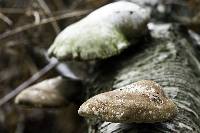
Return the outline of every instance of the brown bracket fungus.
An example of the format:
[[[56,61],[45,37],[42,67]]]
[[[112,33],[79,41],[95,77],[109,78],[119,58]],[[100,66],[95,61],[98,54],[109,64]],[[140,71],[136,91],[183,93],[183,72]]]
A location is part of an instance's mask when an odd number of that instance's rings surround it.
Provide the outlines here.
[[[146,27],[149,17],[149,11],[133,3],[122,1],[106,5],[96,10],[81,20],[76,23],[69,26],[60,33],[56,38],[53,44],[48,51],[49,55],[57,57],[60,60],[68,59],[71,60],[73,59],[86,60],[102,59],[110,57],[120,53],[120,52],[126,48],[131,44],[129,41],[135,41],[144,34],[147,28]]]
[[[75,88],[77,88],[77,83],[67,79],[63,78],[59,76],[60,77],[57,77],[45,80],[29,87],[24,90],[19,94],[17,96],[15,99],[15,103],[18,104],[27,106],[38,107],[60,107],[65,106],[69,103],[68,98],[75,95],[76,91],[79,91]]]
[[[170,99],[166,97],[162,89],[162,87],[153,81],[147,80],[142,80],[115,90],[99,94],[89,99],[81,105],[78,111],[79,115],[86,117],[95,118],[97,118],[103,121],[114,122],[119,123],[129,123],[133,122],[140,123],[149,123],[162,122],[171,119],[175,116],[177,112],[177,108],[175,104]]]

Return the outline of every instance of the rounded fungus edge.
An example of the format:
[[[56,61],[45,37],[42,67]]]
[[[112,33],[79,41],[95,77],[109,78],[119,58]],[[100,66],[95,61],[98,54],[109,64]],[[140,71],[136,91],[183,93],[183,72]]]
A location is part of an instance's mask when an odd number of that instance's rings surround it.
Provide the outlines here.
[[[120,123],[130,123],[134,122],[139,123],[148,123],[163,122],[171,119],[175,117],[177,113],[177,107],[172,100],[165,96],[161,86],[155,82],[150,80],[143,80],[136,82],[115,90],[99,94],[89,99],[81,105],[78,111],[78,114],[84,117],[95,118],[99,119],[103,121],[113,122]]]
[[[149,11],[143,8],[136,4],[129,2],[122,1],[118,2],[111,3],[100,8],[94,11],[84,18],[77,22],[65,28],[56,38],[54,42],[48,51],[49,56],[54,56],[60,60],[87,60],[104,59],[116,55],[120,53],[129,46],[134,43],[128,42],[131,40],[135,40],[137,42],[138,38],[146,33],[147,27],[147,23],[149,19]]]

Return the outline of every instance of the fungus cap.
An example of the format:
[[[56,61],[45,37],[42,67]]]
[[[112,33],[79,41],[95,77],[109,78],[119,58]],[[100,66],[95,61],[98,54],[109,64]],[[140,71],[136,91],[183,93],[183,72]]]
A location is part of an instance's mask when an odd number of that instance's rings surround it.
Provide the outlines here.
[[[120,53],[120,52],[126,48],[132,43],[128,42],[131,40],[135,41],[146,32],[146,25],[149,18],[149,12],[141,7],[133,3],[122,1],[119,2],[115,2],[104,6],[96,10],[81,20],[69,26],[62,31],[56,38],[54,42],[48,51],[49,56],[54,56],[61,60],[66,60],[66,59],[70,60],[74,59],[83,60],[87,60],[102,59],[110,57]]]
[[[147,80],[142,80],[115,90],[99,94],[89,99],[81,105],[78,111],[79,115],[86,117],[95,118],[97,118],[103,121],[113,122],[128,123],[132,122],[141,123],[147,123],[162,122],[171,119],[175,116],[177,112],[177,108],[173,101],[166,97],[160,85],[159,85],[153,81]]]
[[[66,80],[65,80],[61,77],[58,77],[46,80],[45,80],[29,87],[24,90],[19,94],[17,96],[15,99],[15,103],[18,104],[27,106],[40,107],[56,107],[65,106],[69,103],[68,102],[65,98],[63,93],[62,95],[63,90],[65,90],[67,82]]]

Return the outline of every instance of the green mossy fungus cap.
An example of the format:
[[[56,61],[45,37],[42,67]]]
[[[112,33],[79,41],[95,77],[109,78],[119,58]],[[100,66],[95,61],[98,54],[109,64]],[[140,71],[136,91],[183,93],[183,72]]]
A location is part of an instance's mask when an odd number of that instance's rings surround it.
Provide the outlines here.
[[[130,45],[129,39],[133,40],[143,35],[147,29],[146,26],[149,19],[149,11],[133,3],[120,1],[122,2],[117,2],[106,5],[94,11],[84,18],[77,22],[65,28],[56,38],[54,42],[48,51],[49,56],[54,56],[60,60],[75,60],[73,59],[82,60],[87,60],[104,59],[118,54]]]

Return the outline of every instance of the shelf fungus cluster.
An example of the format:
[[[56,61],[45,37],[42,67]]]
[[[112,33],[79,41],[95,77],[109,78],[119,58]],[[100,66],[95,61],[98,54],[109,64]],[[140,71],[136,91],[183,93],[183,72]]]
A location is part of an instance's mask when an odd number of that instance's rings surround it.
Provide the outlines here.
[[[87,16],[81,20],[69,26],[60,33],[56,38],[53,44],[48,51],[49,55],[57,57],[60,60],[64,60],[66,59],[71,60],[75,59],[82,60],[86,60],[103,59],[119,54],[123,50],[129,46],[130,44],[134,44],[145,32],[147,28],[146,26],[149,19],[149,11],[133,3],[123,1],[119,2],[115,2],[104,6],[94,11]]]
[[[115,90],[99,94],[89,99],[81,105],[78,111],[79,115],[86,117],[95,118],[97,118],[103,121],[126,123],[134,122],[139,123],[150,123],[167,121],[175,116],[177,112],[177,108],[175,104],[170,99],[166,97],[163,91],[161,86],[153,81],[147,80],[142,80],[137,82],[136,82]]]
[[[76,59],[85,61],[87,60],[104,59],[118,54],[127,47],[135,42],[144,35],[147,30],[147,23],[149,19],[149,11],[133,3],[122,1],[120,2],[115,2],[104,6],[94,11],[87,16],[81,20],[69,26],[60,33],[56,38],[54,42],[47,52],[50,57],[54,56],[59,60],[76,60]],[[16,97],[15,102],[18,104],[27,105],[38,106],[47,107],[45,106],[51,107],[63,105],[66,102],[62,93],[69,91],[69,90],[65,88],[74,88],[69,86],[69,82],[62,78],[56,78],[54,79],[46,80],[36,84],[30,87],[23,91]],[[67,84],[64,86],[64,82]]]
[[[49,56],[54,56],[60,60],[86,60],[105,59],[120,53],[126,48],[135,42],[144,35],[147,29],[147,23],[149,19],[149,12],[141,7],[133,3],[121,1],[109,4],[98,9],[76,23],[69,26],[60,33],[56,38],[53,44],[48,51]],[[131,122],[142,123],[150,123],[166,121],[174,117],[177,112],[177,107],[170,99],[166,97],[161,87],[153,81],[146,80],[142,80],[115,90],[99,94],[89,99],[81,105],[78,111],[79,115],[86,117],[97,118],[103,121],[116,122],[122,122],[127,123]],[[70,97],[80,92],[79,90],[74,89],[76,85],[68,80],[61,77],[58,77],[43,81],[30,87],[23,91],[16,97],[15,102],[19,104],[43,107],[54,107],[63,106],[67,104],[66,98]]]

